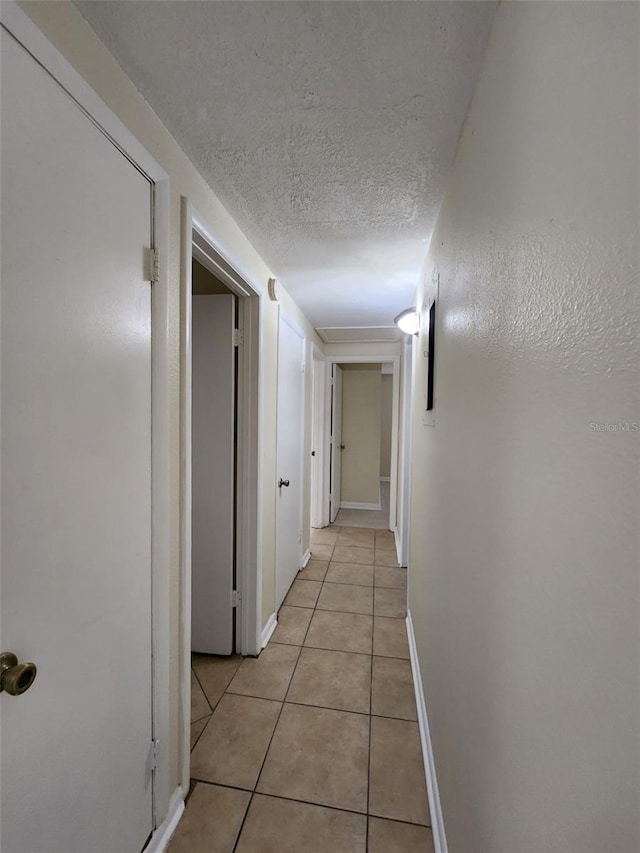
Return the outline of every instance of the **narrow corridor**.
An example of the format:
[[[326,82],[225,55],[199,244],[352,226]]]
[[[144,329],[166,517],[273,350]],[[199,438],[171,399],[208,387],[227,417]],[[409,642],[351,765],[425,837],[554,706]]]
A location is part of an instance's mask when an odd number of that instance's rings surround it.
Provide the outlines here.
[[[384,530],[334,526],[312,533],[312,559],[293,584],[278,615],[278,628],[258,659],[224,658],[194,654],[192,700],[192,793],[168,853],[402,853],[433,853],[432,841],[414,693],[404,617],[406,609],[406,570],[397,566],[392,534]]]

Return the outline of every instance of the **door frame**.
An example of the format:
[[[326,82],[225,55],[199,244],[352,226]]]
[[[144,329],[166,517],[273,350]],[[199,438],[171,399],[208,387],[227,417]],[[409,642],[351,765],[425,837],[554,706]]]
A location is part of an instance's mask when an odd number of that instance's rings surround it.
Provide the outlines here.
[[[151,285],[151,417],[152,447],[151,470],[152,483],[151,504],[151,582],[152,658],[149,662],[152,673],[152,738],[158,742],[157,765],[153,778],[153,833],[145,850],[154,849],[165,830],[164,822],[181,810],[179,804],[185,793],[170,790],[170,702],[170,541],[169,537],[171,500],[170,477],[167,461],[170,457],[169,282],[169,179],[167,174],[76,70],[15,3],[7,1],[0,3],[0,23],[72,99],[86,116],[150,182],[153,201],[152,220],[154,247],[159,253],[159,279]]]
[[[399,355],[378,354],[368,355],[332,355],[326,356],[326,377],[324,431],[324,475],[322,511],[323,526],[329,526],[329,474],[330,454],[329,450],[330,440],[331,408],[331,376],[333,364],[350,364],[389,363],[393,365],[392,378],[392,422],[391,445],[390,490],[389,527],[394,534],[396,544],[399,540],[400,535],[398,527],[400,522],[397,518],[397,506],[399,414],[400,384],[400,367],[401,359]]]
[[[259,510],[258,497],[261,491],[259,414],[261,381],[260,336],[261,325],[260,294],[228,260],[204,219],[197,214],[187,198],[182,196],[181,249],[181,383],[180,448],[181,531],[180,585],[181,595],[181,774],[183,790],[189,791],[190,778],[190,684],[191,662],[191,514],[192,452],[191,429],[192,385],[192,260],[196,259],[238,296],[239,322],[245,337],[238,353],[238,398],[237,412],[238,448],[236,490],[237,525],[236,552],[237,587],[239,596],[235,641],[240,655],[256,656],[261,649],[261,567],[258,550],[259,534]]]

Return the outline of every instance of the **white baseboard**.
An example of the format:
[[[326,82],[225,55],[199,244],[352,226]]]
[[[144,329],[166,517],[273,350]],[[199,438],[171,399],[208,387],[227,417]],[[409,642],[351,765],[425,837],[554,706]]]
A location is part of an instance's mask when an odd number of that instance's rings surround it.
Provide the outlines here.
[[[370,510],[381,510],[381,505],[380,501],[377,503],[353,502],[340,502],[340,509]]]
[[[176,829],[185,809],[184,798],[185,800],[185,794],[183,789],[180,785],[174,792],[171,798],[167,815],[163,821],[153,833],[148,843],[145,847],[143,853],[163,853],[166,849]]]
[[[311,552],[308,548],[303,556],[301,565],[301,569],[304,569],[307,565],[311,557]]]
[[[431,818],[434,847],[435,853],[448,853],[446,838],[431,741],[423,686],[418,661],[417,650],[411,615],[408,610],[406,619],[406,623],[414,685],[420,734]]]
[[[268,643],[271,636],[275,630],[277,626],[277,617],[275,612],[272,613],[263,629],[261,637],[261,648],[264,649]]]
[[[382,482],[389,482],[390,484],[390,479],[392,479],[388,476],[380,476],[379,479]]]

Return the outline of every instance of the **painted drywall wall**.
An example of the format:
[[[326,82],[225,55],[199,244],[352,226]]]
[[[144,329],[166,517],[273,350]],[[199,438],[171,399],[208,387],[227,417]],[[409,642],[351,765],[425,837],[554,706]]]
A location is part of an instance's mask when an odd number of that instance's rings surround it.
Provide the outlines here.
[[[381,417],[380,440],[380,477],[390,478],[391,458],[392,409],[392,399],[393,377],[389,374],[381,374]]]
[[[381,381],[380,364],[361,365],[343,364],[342,392],[342,442],[345,448],[342,452],[341,500],[343,505],[355,503],[379,505],[380,497],[379,479],[381,418]]]
[[[400,356],[401,348],[401,342],[355,343],[343,343],[329,343],[324,345],[324,351],[327,357],[364,358],[369,357],[392,358]]]
[[[409,591],[450,853],[630,853],[639,849],[638,624],[639,384],[638,320],[639,316],[639,5],[635,3],[528,3],[501,4],[426,263],[418,300],[428,305],[439,278],[434,425],[423,425],[424,336],[415,345],[412,520]]]
[[[273,274],[152,110],[71,2],[26,2],[19,5],[165,170],[170,177],[170,240],[169,257],[160,261],[169,265],[170,287],[169,301],[170,415],[171,454],[168,461],[171,481],[170,563],[171,567],[171,740],[168,746],[174,784],[180,784],[180,717],[179,704],[181,647],[180,640],[180,483],[179,470],[180,448],[180,384],[183,368],[180,362],[180,247],[181,196],[188,198],[202,223],[216,239],[218,247],[227,259],[261,295],[266,291],[266,283]],[[263,625],[275,608],[275,544],[275,435],[276,417],[278,304],[261,297],[261,330],[260,353],[263,367],[260,401],[260,485],[259,553],[262,595]],[[313,340],[322,351],[324,346],[305,317],[282,287],[279,300],[308,338],[307,347]],[[307,473],[303,509],[305,520],[310,510],[309,477]],[[310,525],[305,522],[303,529],[307,538]],[[311,371],[307,375],[307,387],[310,381]]]

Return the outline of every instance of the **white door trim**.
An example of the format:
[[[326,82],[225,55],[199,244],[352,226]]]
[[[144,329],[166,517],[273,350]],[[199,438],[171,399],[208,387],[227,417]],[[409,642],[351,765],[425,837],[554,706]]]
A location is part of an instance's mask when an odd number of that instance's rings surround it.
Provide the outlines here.
[[[184,790],[189,790],[190,768],[190,682],[191,660],[191,471],[192,457],[191,434],[192,374],[192,259],[196,259],[238,296],[241,327],[244,331],[244,341],[239,351],[238,374],[238,463],[236,503],[238,515],[237,564],[237,581],[240,598],[236,629],[236,645],[241,655],[257,655],[262,646],[261,601],[261,569],[258,550],[260,518],[258,508],[258,496],[261,492],[261,474],[258,463],[260,446],[259,415],[261,402],[260,323],[260,293],[225,257],[210,229],[201,217],[195,213],[188,199],[182,197],[181,245],[181,365],[180,470],[181,492],[181,677],[181,781]]]
[[[393,364],[392,377],[392,422],[391,445],[390,490],[390,529],[393,531],[397,542],[399,537],[398,527],[402,525],[400,521],[396,519],[397,511],[398,453],[399,402],[400,396],[400,356],[378,355],[369,355],[326,356],[326,382],[324,430],[324,448],[325,457],[324,461],[325,477],[323,501],[323,521],[329,525],[329,492],[328,488],[329,478],[328,466],[329,462],[330,422],[331,414],[330,410],[331,390],[331,369],[333,364],[344,364],[389,363]]]
[[[12,0],[0,3],[0,22],[67,93],[92,122],[101,130],[132,164],[151,181],[154,189],[153,229],[155,247],[160,255],[159,279],[152,287],[152,560],[152,661],[152,691],[153,736],[159,743],[158,763],[153,781],[153,827],[157,830],[168,812],[172,793],[169,789],[170,779],[169,750],[170,731],[169,722],[169,677],[170,637],[169,604],[170,574],[169,570],[170,482],[167,460],[170,456],[169,425],[169,347],[168,334],[169,180],[166,173],[74,68]]]

